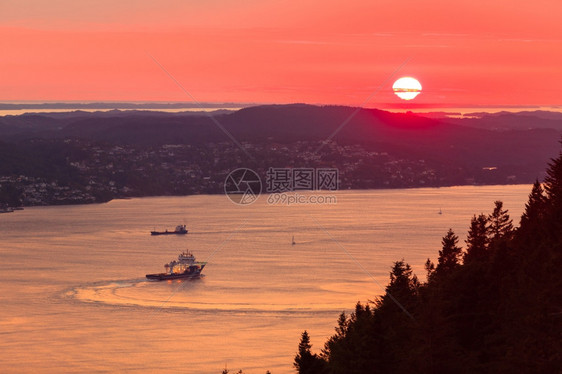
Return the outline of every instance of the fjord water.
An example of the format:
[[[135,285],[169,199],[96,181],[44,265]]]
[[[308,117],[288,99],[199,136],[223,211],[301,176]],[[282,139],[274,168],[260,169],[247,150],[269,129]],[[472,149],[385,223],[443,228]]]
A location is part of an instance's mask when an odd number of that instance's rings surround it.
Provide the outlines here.
[[[223,196],[162,197],[112,201],[101,205],[37,207],[0,215],[1,244],[0,255],[0,372],[145,372],[220,373],[226,364],[232,372],[242,368],[245,373],[293,373],[292,362],[302,330],[307,329],[312,337],[313,351],[317,352],[332,333],[339,313],[352,310],[357,301],[372,300],[383,292],[392,262],[404,258],[424,280],[423,264],[429,256],[435,261],[442,237],[450,227],[464,240],[472,215],[491,212],[494,200],[502,200],[517,224],[531,186],[518,185],[425,189],[354,191],[336,192],[337,203],[329,205],[269,205],[265,196],[250,206],[237,206]],[[186,281],[150,282],[145,280],[144,274],[163,271],[163,266],[186,248],[192,249],[198,260],[209,261],[202,279]],[[148,233],[153,229],[171,229],[181,223],[188,224],[189,235],[154,237]]]

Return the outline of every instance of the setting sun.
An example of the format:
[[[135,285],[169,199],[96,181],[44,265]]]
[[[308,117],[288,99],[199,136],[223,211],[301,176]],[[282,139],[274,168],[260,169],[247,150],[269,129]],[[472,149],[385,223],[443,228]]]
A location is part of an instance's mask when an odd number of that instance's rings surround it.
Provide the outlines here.
[[[415,98],[421,92],[422,88],[421,84],[417,79],[410,77],[402,77],[395,81],[393,85],[393,90],[395,94],[399,97],[404,100],[411,100]]]

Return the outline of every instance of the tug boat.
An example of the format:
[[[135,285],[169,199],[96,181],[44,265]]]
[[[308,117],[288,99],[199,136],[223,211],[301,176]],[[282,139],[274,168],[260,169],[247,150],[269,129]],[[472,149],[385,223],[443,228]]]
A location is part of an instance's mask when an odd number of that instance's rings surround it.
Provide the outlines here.
[[[164,265],[165,269],[165,273],[150,274],[146,274],[146,278],[150,280],[156,280],[160,281],[164,280],[183,279],[188,279],[199,278],[203,269],[207,263],[205,262],[197,262],[194,255],[188,250],[181,253],[178,257],[178,259]]]
[[[151,231],[151,235],[168,235],[172,234],[183,235],[188,233],[188,230],[186,229],[186,225],[177,225],[174,231],[170,231],[166,229],[165,231]]]

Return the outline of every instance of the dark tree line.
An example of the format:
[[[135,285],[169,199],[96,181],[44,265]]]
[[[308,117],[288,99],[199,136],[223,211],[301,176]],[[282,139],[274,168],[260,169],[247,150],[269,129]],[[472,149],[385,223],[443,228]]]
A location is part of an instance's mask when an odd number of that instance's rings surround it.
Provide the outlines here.
[[[562,373],[562,220],[562,152],[559,157],[550,163],[544,183],[535,182],[518,228],[514,228],[512,220],[500,201],[496,201],[492,214],[474,216],[470,223],[465,250],[459,246],[459,239],[451,229],[444,236],[436,265],[429,258],[425,265],[428,281],[421,283],[412,272],[410,266],[402,260],[394,263],[386,293],[375,301],[364,304],[358,303],[352,315],[340,314],[334,336],[328,339],[320,353],[312,353],[310,339],[306,330],[302,335],[294,365],[299,373],[496,373],[516,372],[521,373]]]

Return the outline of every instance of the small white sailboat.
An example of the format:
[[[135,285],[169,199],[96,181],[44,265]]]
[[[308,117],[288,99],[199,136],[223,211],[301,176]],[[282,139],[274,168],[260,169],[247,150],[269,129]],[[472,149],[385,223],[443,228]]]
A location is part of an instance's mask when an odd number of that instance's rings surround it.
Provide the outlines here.
[[[441,207],[438,213],[439,214],[441,215],[442,213]]]
[[[292,238],[292,242],[291,245],[295,245],[296,243],[294,239],[294,235]]]

